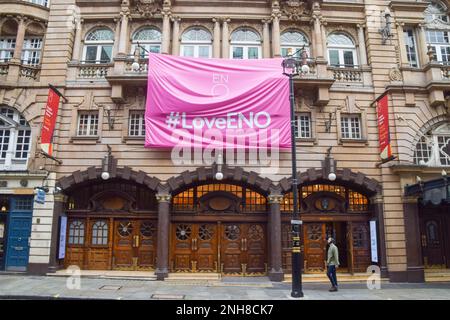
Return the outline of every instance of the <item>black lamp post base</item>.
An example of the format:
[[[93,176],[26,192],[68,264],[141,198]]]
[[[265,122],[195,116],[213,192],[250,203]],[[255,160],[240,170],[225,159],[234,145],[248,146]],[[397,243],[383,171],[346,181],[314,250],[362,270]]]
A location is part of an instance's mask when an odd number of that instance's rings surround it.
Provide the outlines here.
[[[302,291],[292,291],[291,293],[291,297],[296,298],[303,298],[304,296]]]

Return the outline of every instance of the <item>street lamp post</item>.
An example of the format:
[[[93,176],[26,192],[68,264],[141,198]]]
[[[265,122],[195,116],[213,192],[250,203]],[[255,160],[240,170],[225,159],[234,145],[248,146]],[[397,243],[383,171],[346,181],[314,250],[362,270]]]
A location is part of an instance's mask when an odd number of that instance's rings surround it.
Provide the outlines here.
[[[135,59],[131,66],[133,71],[138,72],[141,67],[139,63],[139,60],[140,54],[139,50],[143,50],[146,54],[151,53],[145,47],[141,46],[139,42],[137,42],[137,46],[136,50],[138,50],[138,54],[136,55],[135,53]]]
[[[283,74],[289,78],[290,93],[289,97],[290,103],[291,137],[291,148],[292,170],[293,213],[291,222],[292,228],[292,287],[291,296],[295,298],[299,298],[303,297],[302,282],[302,258],[300,237],[301,223],[298,206],[298,191],[297,168],[295,125],[295,104],[294,81],[294,77],[300,75],[300,73],[309,73],[309,68],[307,64],[307,51],[303,48],[298,50],[293,54],[285,58],[282,63],[283,70]],[[294,56],[299,52],[301,52],[300,59]]]

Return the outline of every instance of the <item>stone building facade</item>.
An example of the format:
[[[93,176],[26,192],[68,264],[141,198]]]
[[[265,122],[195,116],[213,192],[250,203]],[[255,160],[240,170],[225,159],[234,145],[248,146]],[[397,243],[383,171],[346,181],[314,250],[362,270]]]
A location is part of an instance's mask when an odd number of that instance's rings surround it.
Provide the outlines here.
[[[289,153],[281,153],[279,171],[268,174],[261,165],[224,163],[222,182],[214,178],[217,165],[173,165],[170,150],[144,148],[144,120],[148,63],[145,51],[204,58],[245,59],[281,57],[306,48],[310,71],[295,78],[298,162],[303,228],[304,270],[309,273],[324,270],[325,237],[333,235],[342,249],[342,271],[364,272],[374,259],[390,281],[424,281],[424,268],[450,268],[450,221],[446,201],[425,203],[421,191],[405,193],[405,186],[440,179],[450,159],[446,152],[450,134],[448,104],[450,45],[449,4],[445,1],[368,0],[310,1],[257,0],[251,1],[121,0],[0,0],[0,152],[2,268],[41,274],[72,265],[85,269],[154,270],[160,280],[172,272],[209,272],[252,275],[267,274],[272,280],[281,280],[290,269],[290,213],[292,209]],[[67,98],[61,103],[54,136],[54,160],[40,153],[39,139],[49,82]],[[381,164],[375,99],[388,94],[390,133],[394,160]],[[60,250],[61,217],[68,217],[65,250]],[[43,205],[32,201],[37,186],[47,191]],[[370,237],[376,235],[377,260],[371,252]],[[336,180],[328,180],[330,167],[335,167]],[[376,231],[371,233],[369,221],[375,221]],[[107,163],[108,179],[101,178]],[[391,26],[385,37],[379,30]],[[65,251],[65,258],[59,259],[60,251]]]

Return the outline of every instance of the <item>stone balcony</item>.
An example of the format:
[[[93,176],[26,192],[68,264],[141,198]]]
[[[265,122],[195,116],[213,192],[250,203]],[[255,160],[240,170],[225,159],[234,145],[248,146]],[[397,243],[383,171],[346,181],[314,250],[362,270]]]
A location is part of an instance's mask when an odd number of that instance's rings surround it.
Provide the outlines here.
[[[140,85],[144,86],[147,84],[148,70],[148,59],[144,58],[137,59],[133,56],[115,58],[114,68],[105,77],[112,87],[112,99],[116,102],[121,104],[124,100],[123,95],[124,87],[131,85]],[[329,89],[335,81],[327,72],[326,67],[326,61],[318,61],[311,59],[308,62],[309,70],[308,74],[302,73],[294,79],[295,86],[314,91],[315,90],[317,98],[315,102],[318,105],[326,105],[329,100]],[[139,66],[138,70],[133,70],[132,66],[135,61],[138,62]]]
[[[334,87],[352,87],[356,86],[361,87],[372,87],[372,81],[371,68],[368,66],[328,66],[327,69],[329,77],[332,77],[335,81]]]
[[[34,2],[30,0],[0,0],[0,15],[15,15],[31,17],[40,21],[48,21],[49,15],[49,2],[45,3],[45,1],[36,1]]]
[[[428,92],[431,105],[436,106],[446,103],[445,97],[450,94],[450,65],[436,62],[431,62],[424,67],[425,75],[425,87]]]
[[[41,67],[38,65],[29,65],[22,62],[17,62],[10,60],[12,61],[0,61],[0,87],[7,88],[13,88],[19,85],[23,85],[32,83],[39,80]]]

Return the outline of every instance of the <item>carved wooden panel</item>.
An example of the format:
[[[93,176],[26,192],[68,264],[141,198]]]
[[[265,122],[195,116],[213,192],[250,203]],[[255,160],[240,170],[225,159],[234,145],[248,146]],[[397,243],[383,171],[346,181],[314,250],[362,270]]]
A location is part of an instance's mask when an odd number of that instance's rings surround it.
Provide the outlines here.
[[[325,223],[306,223],[304,227],[304,255],[305,265],[306,271],[314,272],[315,271],[323,271],[325,268],[325,249],[326,242],[325,237]]]
[[[369,226],[367,222],[352,222],[353,252],[353,267],[355,272],[365,272],[367,268],[371,263],[370,252],[370,243]]]

